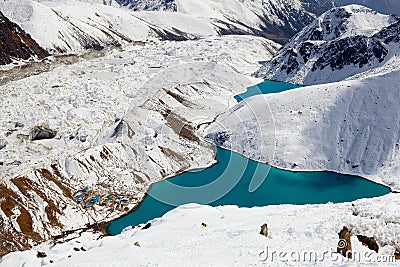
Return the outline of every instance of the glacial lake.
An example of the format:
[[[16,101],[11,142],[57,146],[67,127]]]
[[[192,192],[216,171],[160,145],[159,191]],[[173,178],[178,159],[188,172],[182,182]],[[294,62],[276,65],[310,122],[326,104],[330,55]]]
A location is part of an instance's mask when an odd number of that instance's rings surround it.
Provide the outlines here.
[[[389,188],[356,176],[344,175],[331,172],[294,172],[275,168],[268,165],[250,160],[237,153],[216,147],[216,157],[217,163],[210,167],[205,169],[189,171],[163,181],[154,184],[138,208],[134,211],[109,223],[107,230],[110,235],[117,235],[126,227],[146,223],[150,220],[160,217],[177,206],[190,203],[206,204],[211,206],[230,205],[236,205],[240,207],[251,207],[284,204],[321,204],[331,202],[335,203],[348,202],[363,198],[369,198],[381,196],[390,193]],[[299,87],[290,84],[267,81],[236,97],[240,101],[254,94],[279,92]],[[254,181],[259,183],[259,187],[253,188]]]
[[[243,100],[252,96],[262,94],[277,93],[289,90],[291,89],[300,88],[301,86],[283,82],[279,82],[271,81],[268,80],[264,82],[247,88],[247,91],[241,94],[235,96],[235,99],[239,102]]]

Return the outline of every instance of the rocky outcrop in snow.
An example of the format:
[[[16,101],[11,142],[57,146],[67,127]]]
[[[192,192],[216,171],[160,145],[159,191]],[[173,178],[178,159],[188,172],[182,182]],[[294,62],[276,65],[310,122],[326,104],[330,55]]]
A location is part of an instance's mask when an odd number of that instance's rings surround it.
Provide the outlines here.
[[[26,60],[30,58],[42,59],[49,54],[34,41],[29,34],[28,34],[17,25],[11,21],[7,18],[0,12],[0,65],[4,65],[20,59]]]
[[[361,6],[352,5],[345,7],[335,8],[325,13],[293,38],[285,47],[280,50],[273,60],[265,65],[255,74],[259,77],[275,80],[307,85],[339,81],[352,76],[372,69],[381,67],[393,60],[398,60],[397,55],[399,51],[399,38],[400,28],[399,17],[379,14],[372,10]]]
[[[128,8],[134,11],[144,11],[142,10],[151,11],[170,11],[172,12],[177,11],[175,0],[158,0],[154,1],[144,0],[114,0],[116,3],[120,5]]]

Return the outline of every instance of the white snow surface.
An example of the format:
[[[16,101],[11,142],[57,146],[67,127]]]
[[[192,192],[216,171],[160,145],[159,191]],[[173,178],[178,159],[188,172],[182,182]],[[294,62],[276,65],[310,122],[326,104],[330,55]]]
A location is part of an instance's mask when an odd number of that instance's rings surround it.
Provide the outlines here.
[[[150,229],[142,230],[140,226],[133,229],[128,228],[120,235],[94,240],[87,236],[62,244],[46,244],[29,251],[12,253],[4,257],[0,262],[0,266],[134,266],[214,266],[376,266],[398,266],[393,257],[396,243],[400,243],[400,218],[396,208],[400,203],[398,196],[391,194],[383,197],[365,200],[359,200],[352,203],[296,206],[287,205],[247,208],[232,206],[213,207],[190,204],[179,207],[160,218],[152,220]],[[350,260],[335,253],[339,239],[337,234],[346,225],[352,233],[351,241],[354,260]],[[380,248],[378,254],[359,243],[356,235],[362,235],[376,238]],[[259,234],[260,228],[264,223],[268,224],[269,238]],[[44,251],[48,257],[41,259],[36,257],[37,251]],[[134,246],[137,241],[140,246]],[[286,255],[278,255],[286,252]]]

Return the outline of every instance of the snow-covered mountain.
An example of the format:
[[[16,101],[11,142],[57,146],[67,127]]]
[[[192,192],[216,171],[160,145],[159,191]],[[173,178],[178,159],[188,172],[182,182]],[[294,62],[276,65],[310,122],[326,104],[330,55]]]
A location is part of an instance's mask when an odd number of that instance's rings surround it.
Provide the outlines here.
[[[273,40],[281,43],[285,42],[296,33],[311,22],[315,17],[331,7],[330,0],[323,0],[319,1],[313,0],[246,0],[242,1],[236,0],[210,0],[198,1],[176,0],[172,1],[168,0],[142,1],[128,0],[126,1],[118,1],[134,10],[167,10],[180,14],[193,15],[215,19],[224,24],[234,24],[239,23],[246,27],[261,30],[262,34]]]
[[[309,12],[319,16],[326,11],[334,7],[356,4],[365,6],[373,9],[380,13],[391,14],[400,14],[400,3],[396,0],[378,0],[380,1],[372,0],[301,0],[302,7]],[[141,10],[148,10],[152,11],[157,10],[164,10],[174,12],[179,12],[178,5],[179,2],[184,2],[181,0],[109,0],[105,1],[101,0],[97,0],[97,2],[101,1],[105,4],[112,5],[118,4],[136,11]],[[274,0],[265,0],[263,4],[277,6],[278,1]],[[95,2],[96,0],[82,0],[80,1]],[[244,0],[243,3],[250,2],[249,0]]]
[[[307,85],[339,81],[352,76],[375,68],[379,68],[398,60],[399,47],[400,17],[380,14],[370,9],[356,5],[350,6],[335,8],[325,13],[293,38],[286,46],[279,51],[272,61],[268,63],[255,74],[259,77],[275,80]]]
[[[334,0],[335,5],[338,6],[343,6],[352,4],[356,4],[368,7],[378,12],[386,14],[395,14],[400,15],[400,2],[396,0]]]
[[[122,47],[103,51],[102,56],[81,61],[71,65],[61,64],[49,71],[1,85],[2,107],[0,114],[0,257],[11,251],[28,249],[39,245],[49,256],[37,253],[37,249],[1,258],[0,265],[31,264],[79,265],[86,263],[99,265],[150,264],[157,251],[166,265],[206,255],[200,262],[207,266],[213,256],[222,255],[220,263],[228,266],[243,261],[248,265],[258,261],[259,247],[270,241],[277,248],[288,251],[293,243],[295,248],[304,248],[304,239],[311,248],[319,250],[337,244],[337,233],[344,224],[350,225],[355,234],[367,234],[376,237],[384,252],[392,256],[399,243],[399,219],[389,202],[399,203],[396,195],[348,204],[296,207],[290,206],[247,209],[189,206],[181,208],[153,221],[151,232],[137,228],[117,237],[101,238],[99,234],[86,233],[97,230],[97,224],[121,216],[138,204],[151,184],[189,169],[206,167],[214,163],[214,150],[201,137],[206,126],[216,119],[238,136],[241,153],[258,160],[265,156],[251,146],[253,141],[266,142],[258,136],[249,136],[255,127],[261,127],[266,102],[272,102],[270,110],[276,119],[277,154],[272,163],[280,167],[318,170],[327,169],[360,175],[398,189],[399,137],[399,115],[398,64],[395,47],[399,41],[397,18],[376,13],[360,7],[345,8],[332,15],[338,18],[324,25],[337,28],[337,35],[321,25],[322,40],[313,40],[314,44],[331,43],[358,37],[371,44],[373,57],[381,50],[384,61],[352,77],[353,81],[304,88],[280,94],[254,97],[237,106],[233,96],[244,91],[246,86],[262,80],[249,77],[275,54],[280,45],[265,38],[274,38],[283,42],[323,11],[330,1],[271,0],[267,1],[218,0],[196,1],[134,1],[117,1],[126,8],[111,0],[54,1],[0,0],[0,11],[14,21],[44,48],[53,53],[80,53],[88,49],[101,49],[109,45]],[[77,199],[84,190],[92,197],[115,195],[116,200],[87,207]],[[225,119],[237,113],[259,115],[259,121],[248,120],[245,125],[226,123]],[[271,222],[272,235],[268,239],[258,234],[260,224]],[[49,139],[35,139],[33,133],[44,130],[52,133]],[[220,130],[215,124],[205,130],[214,133]],[[240,252],[238,258],[231,255],[237,247]],[[341,48],[351,47],[352,42],[345,42]],[[165,10],[134,12],[128,9],[138,10]],[[247,252],[247,245],[258,252]],[[253,103],[257,108],[246,107],[247,103]],[[177,258],[164,260],[166,254]],[[125,258],[112,259],[119,253]],[[69,240],[83,234],[83,239]],[[60,240],[67,243],[52,246]],[[194,211],[188,217],[186,209]],[[146,251],[140,251],[136,242]]]
[[[65,0],[61,1],[8,0],[0,2],[0,10],[12,21],[16,23],[36,40],[39,44],[50,52],[73,53],[79,53],[88,48],[99,49],[109,45],[117,45],[134,41],[143,41],[151,37],[169,40],[183,40],[223,35],[234,34],[262,36],[278,42],[283,43],[311,22],[321,10],[314,0],[309,0],[306,5],[299,0],[284,1],[280,0],[273,0],[241,1],[237,0],[175,1],[122,1],[114,2]],[[119,2],[123,7],[127,6],[139,11],[147,10],[143,12],[134,12],[126,8],[120,8]],[[163,10],[176,11],[177,12],[162,12]],[[150,13],[149,10],[158,10]]]
[[[47,51],[42,48],[27,34],[17,25],[8,20],[0,11],[0,65],[8,64],[12,62],[16,59],[22,59],[26,60],[31,58],[42,59],[48,55]]]

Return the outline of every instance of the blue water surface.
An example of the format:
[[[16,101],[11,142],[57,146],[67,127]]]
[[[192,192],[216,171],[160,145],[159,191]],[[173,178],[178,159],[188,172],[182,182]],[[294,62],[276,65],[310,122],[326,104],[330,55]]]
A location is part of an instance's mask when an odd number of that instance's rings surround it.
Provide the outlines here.
[[[301,86],[283,82],[279,82],[271,81],[267,80],[267,81],[257,85],[249,87],[246,92],[235,96],[235,99],[239,102],[243,100],[252,96],[262,94],[277,93],[289,90],[291,89],[300,88]]]
[[[131,225],[138,225],[163,215],[179,205],[191,203],[206,204],[214,206],[227,205],[237,205],[241,207],[249,207],[282,204],[319,204],[331,202],[337,203],[353,201],[362,198],[370,198],[384,195],[390,192],[389,188],[356,176],[345,175],[329,172],[295,172],[274,168],[268,165],[250,160],[237,153],[216,147],[216,158],[218,163],[206,169],[186,172],[153,185],[144,200],[136,210],[110,223],[107,230],[111,235],[119,234],[125,228]],[[238,102],[254,94],[278,92],[299,87],[285,83],[267,81],[262,84],[237,97]],[[256,191],[250,189],[252,180],[263,181]]]

